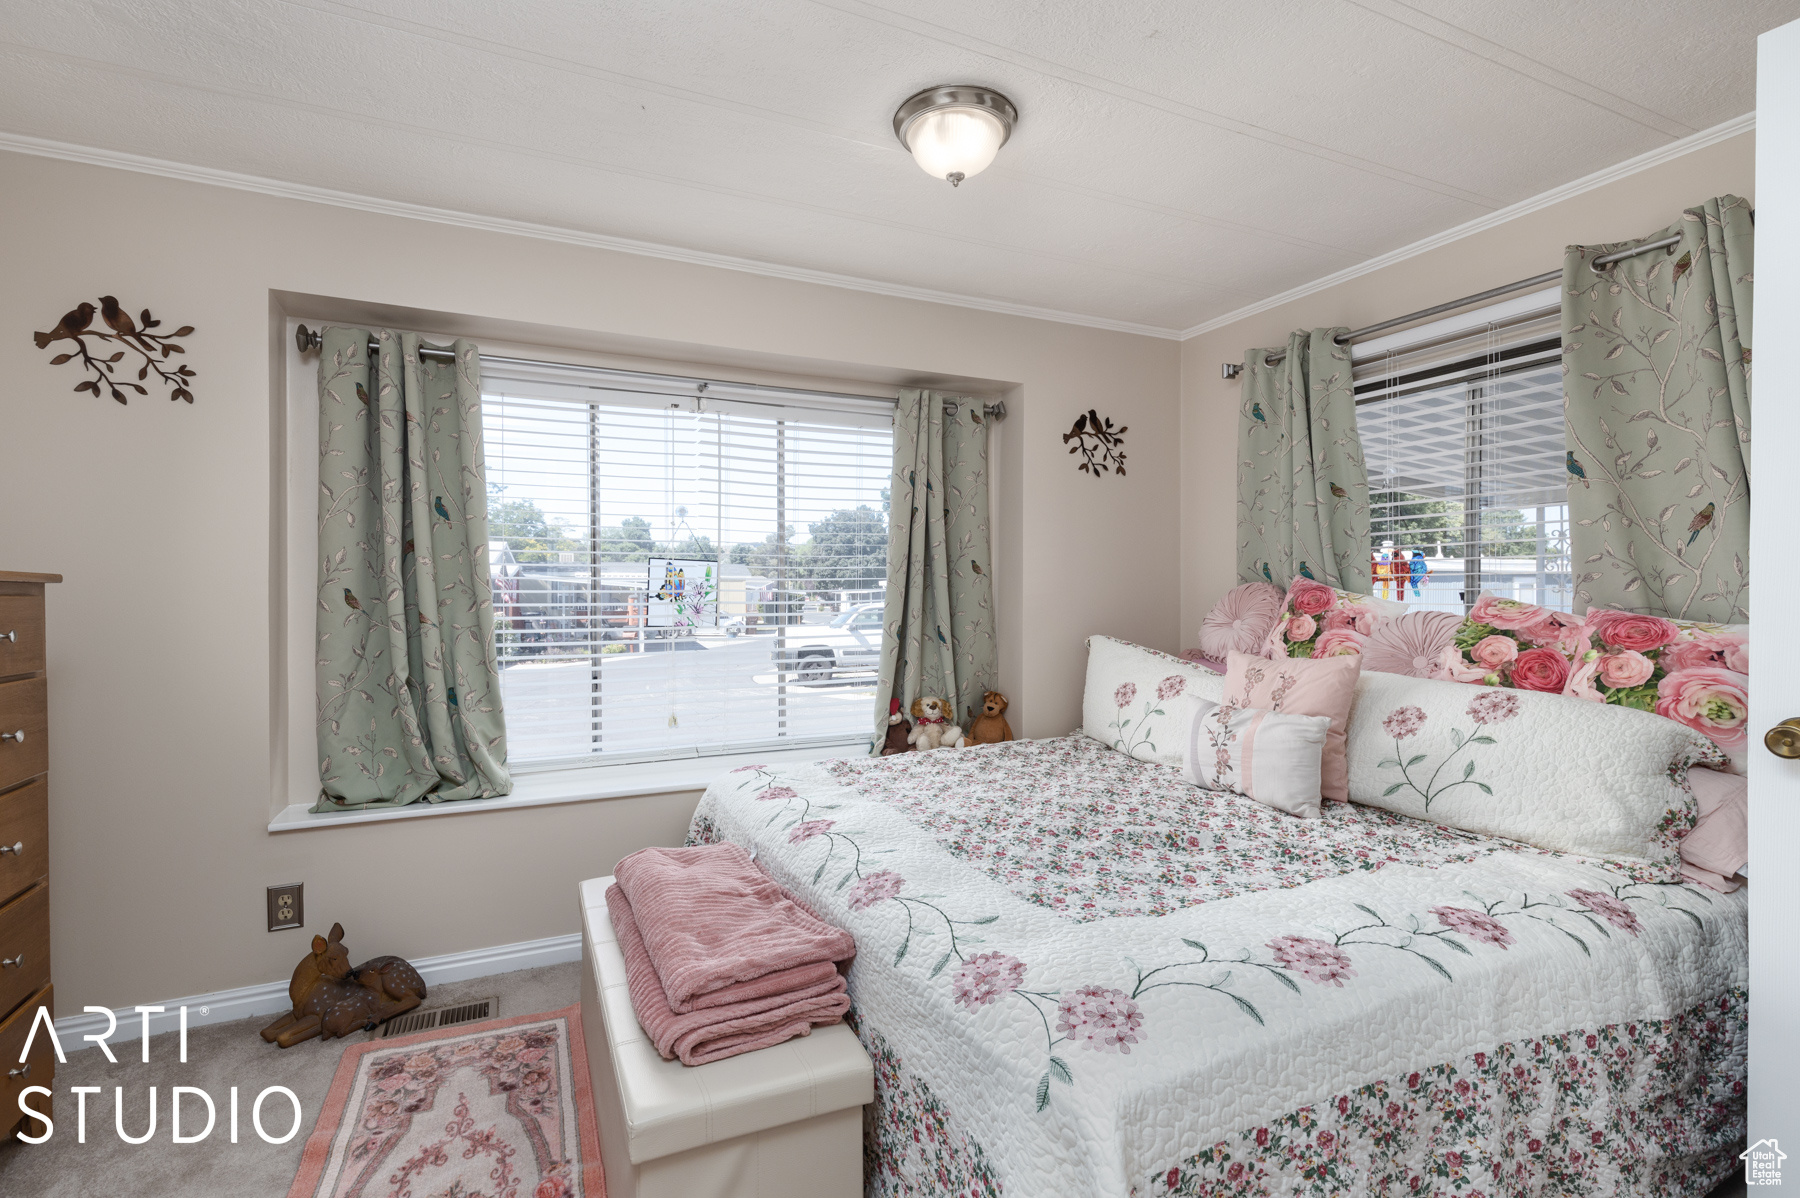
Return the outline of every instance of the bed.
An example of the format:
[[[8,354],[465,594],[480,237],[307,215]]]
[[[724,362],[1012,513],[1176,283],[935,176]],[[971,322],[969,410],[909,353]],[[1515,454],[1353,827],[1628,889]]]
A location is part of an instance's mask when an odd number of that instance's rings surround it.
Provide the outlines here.
[[[1299,820],[1244,798],[1188,785],[1177,768],[1138,760],[1081,735],[968,749],[734,771],[710,786],[694,814],[690,843],[739,842],[786,888],[858,939],[849,979],[853,1027],[876,1064],[876,1098],[865,1119],[866,1186],[871,1195],[1461,1194],[1701,1194],[1733,1168],[1745,1129],[1747,898],[1686,885],[1638,884],[1591,863],[1354,804],[1328,803],[1323,820]]]

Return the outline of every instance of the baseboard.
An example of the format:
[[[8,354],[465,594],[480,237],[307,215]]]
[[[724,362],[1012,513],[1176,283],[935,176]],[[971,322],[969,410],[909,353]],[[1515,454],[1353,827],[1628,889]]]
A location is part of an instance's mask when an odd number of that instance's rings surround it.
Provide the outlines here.
[[[570,934],[419,959],[411,962],[429,987],[473,978],[581,959],[581,934]],[[152,1035],[178,1029],[180,1007],[188,1007],[188,1028],[282,1013],[289,1008],[288,979],[232,989],[163,1000],[144,1005],[164,1007],[163,1013],[149,1015]],[[94,1046],[82,1036],[104,1033],[108,1024],[104,1015],[84,1013],[55,1020],[55,1029],[66,1053]],[[141,1016],[133,1006],[115,1010],[119,1028],[108,1043],[115,1045],[131,1042],[141,1036]]]

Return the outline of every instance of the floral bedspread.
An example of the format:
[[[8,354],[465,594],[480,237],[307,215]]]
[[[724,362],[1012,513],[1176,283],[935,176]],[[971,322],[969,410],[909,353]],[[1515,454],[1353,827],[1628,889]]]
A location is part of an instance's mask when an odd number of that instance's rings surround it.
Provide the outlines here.
[[[1356,805],[1328,804],[1323,821],[1302,821],[1229,794],[1194,789],[1170,766],[1143,763],[1078,735],[971,749],[735,771],[710,786],[693,819],[690,842],[740,842],[781,883],[858,939],[849,981],[855,1026],[876,1064],[877,1098],[866,1123],[870,1195],[1459,1194],[1700,1194],[1731,1169],[1744,1126],[1747,899],[1684,885],[1637,884],[1594,865]]]

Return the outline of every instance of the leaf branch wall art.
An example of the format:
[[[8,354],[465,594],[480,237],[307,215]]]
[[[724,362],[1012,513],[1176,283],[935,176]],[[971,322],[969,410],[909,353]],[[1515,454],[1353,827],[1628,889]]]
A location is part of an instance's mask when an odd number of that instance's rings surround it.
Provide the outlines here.
[[[1088,472],[1096,478],[1110,470],[1122,477],[1126,474],[1125,467],[1126,455],[1123,449],[1123,438],[1129,426],[1121,426],[1115,429],[1110,418],[1102,420],[1095,410],[1091,409],[1076,419],[1070,431],[1062,436],[1062,442],[1070,444],[1069,454],[1081,454],[1083,459],[1078,465],[1079,471]]]
[[[153,372],[160,382],[170,387],[170,400],[195,401],[188,384],[197,372],[185,363],[169,370],[170,355],[186,353],[177,340],[194,333],[193,326],[183,326],[166,335],[151,331],[162,325],[146,307],[135,321],[114,296],[101,296],[99,307],[85,301],[65,314],[52,331],[32,333],[37,348],[46,349],[61,341],[71,342],[74,348],[51,358],[51,366],[76,361],[93,376],[77,384],[73,390],[101,396],[103,386],[119,404],[127,403],[126,389],[145,396],[149,394],[143,383]],[[143,361],[124,362],[126,372],[137,364],[136,381],[118,378],[115,370],[132,353]],[[96,313],[100,316],[104,329],[93,326]],[[123,347],[109,354],[110,343]]]

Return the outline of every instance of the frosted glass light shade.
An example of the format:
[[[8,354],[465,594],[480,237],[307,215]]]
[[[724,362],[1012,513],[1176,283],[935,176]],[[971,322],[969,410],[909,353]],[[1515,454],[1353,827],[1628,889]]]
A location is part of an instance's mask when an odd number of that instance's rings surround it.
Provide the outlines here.
[[[924,113],[915,119],[906,130],[906,144],[920,167],[933,177],[950,180],[954,184],[981,172],[993,162],[1008,132],[999,117],[987,109],[968,107],[950,107]]]
[[[921,168],[934,177],[949,181],[953,186],[987,168],[1008,139],[1019,116],[1016,108],[1006,96],[980,85],[962,84],[930,87],[913,95],[898,108],[892,121],[895,134]]]

